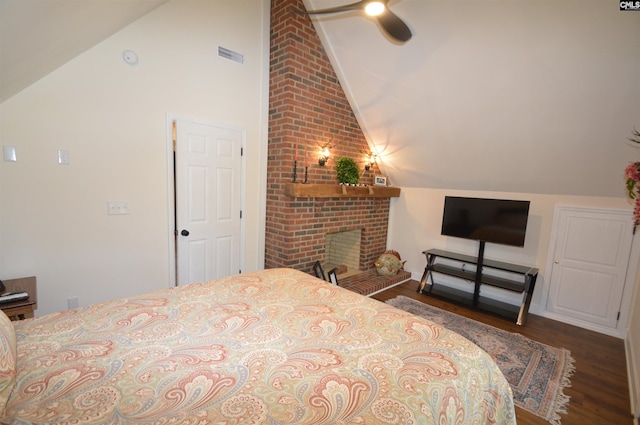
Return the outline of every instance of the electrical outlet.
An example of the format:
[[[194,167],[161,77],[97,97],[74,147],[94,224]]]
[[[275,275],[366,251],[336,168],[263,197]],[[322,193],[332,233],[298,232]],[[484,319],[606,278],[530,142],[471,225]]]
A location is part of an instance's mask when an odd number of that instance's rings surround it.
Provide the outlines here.
[[[71,310],[79,307],[79,298],[77,297],[69,297],[67,301],[68,306],[68,310]]]

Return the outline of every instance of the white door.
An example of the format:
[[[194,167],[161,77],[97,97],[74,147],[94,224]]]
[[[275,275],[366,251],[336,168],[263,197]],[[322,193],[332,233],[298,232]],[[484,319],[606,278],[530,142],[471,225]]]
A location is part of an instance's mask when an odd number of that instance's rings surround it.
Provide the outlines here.
[[[566,317],[571,317],[609,328],[616,328],[621,304],[632,241],[632,219],[628,211],[566,207],[557,207],[554,225],[556,232],[553,262],[550,277],[547,310]]]
[[[200,123],[178,120],[175,122],[176,136],[175,181],[176,193],[176,217],[177,283],[181,285],[191,283],[206,281],[240,272],[242,143],[243,135],[241,130],[220,127]]]

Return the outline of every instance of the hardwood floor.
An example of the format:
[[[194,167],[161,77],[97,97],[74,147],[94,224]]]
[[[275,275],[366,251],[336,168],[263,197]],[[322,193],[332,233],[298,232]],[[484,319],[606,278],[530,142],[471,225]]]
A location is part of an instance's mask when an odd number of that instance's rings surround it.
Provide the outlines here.
[[[631,416],[630,400],[624,346],[623,340],[534,315],[529,315],[526,325],[522,327],[505,319],[425,295],[416,293],[418,282],[410,281],[384,291],[371,297],[382,301],[403,295],[510,332],[516,332],[542,343],[570,350],[575,360],[576,371],[571,378],[571,387],[565,388],[564,393],[571,397],[566,414],[561,414],[561,425],[630,425],[634,422]],[[516,407],[517,424],[522,425],[548,425],[549,422]]]

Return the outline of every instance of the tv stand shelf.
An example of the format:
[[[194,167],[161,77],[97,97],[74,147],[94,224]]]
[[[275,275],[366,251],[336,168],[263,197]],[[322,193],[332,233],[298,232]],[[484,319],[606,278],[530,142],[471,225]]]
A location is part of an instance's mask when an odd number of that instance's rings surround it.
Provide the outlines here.
[[[503,262],[483,259],[484,247],[482,243],[478,257],[441,250],[433,249],[424,251],[427,260],[427,264],[418,288],[418,293],[427,293],[471,305],[480,309],[494,312],[515,319],[516,324],[521,325],[525,324],[539,269]],[[486,285],[504,290],[522,294],[522,301],[519,306],[505,303],[481,295],[481,285]],[[434,273],[450,276],[474,283],[473,293],[438,284],[434,281]],[[516,279],[498,276],[495,272],[506,272],[510,274],[521,275],[522,279]],[[438,263],[438,259],[448,260],[455,265]],[[465,270],[466,265],[475,266],[476,270]],[[429,289],[425,292],[425,288],[430,279],[431,284]]]

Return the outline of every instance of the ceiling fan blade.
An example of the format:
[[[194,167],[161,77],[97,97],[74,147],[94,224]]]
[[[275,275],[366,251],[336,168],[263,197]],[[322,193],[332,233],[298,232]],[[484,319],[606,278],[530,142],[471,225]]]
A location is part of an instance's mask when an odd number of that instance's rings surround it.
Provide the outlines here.
[[[394,39],[401,42],[405,42],[412,38],[412,34],[408,26],[396,15],[387,8],[384,13],[376,17],[381,26],[388,35]]]
[[[374,17],[380,25],[383,30],[392,38],[400,42],[406,42],[413,36],[408,26],[396,15],[387,7],[381,15]],[[365,6],[372,1],[370,0],[362,0],[351,4],[324,9],[310,11],[306,12],[311,15],[314,14],[327,14],[358,10],[364,10]],[[386,5],[387,0],[379,0]]]
[[[362,0],[355,3],[325,9],[317,10],[307,11],[308,14],[327,14],[363,9],[364,4],[371,0]]]

